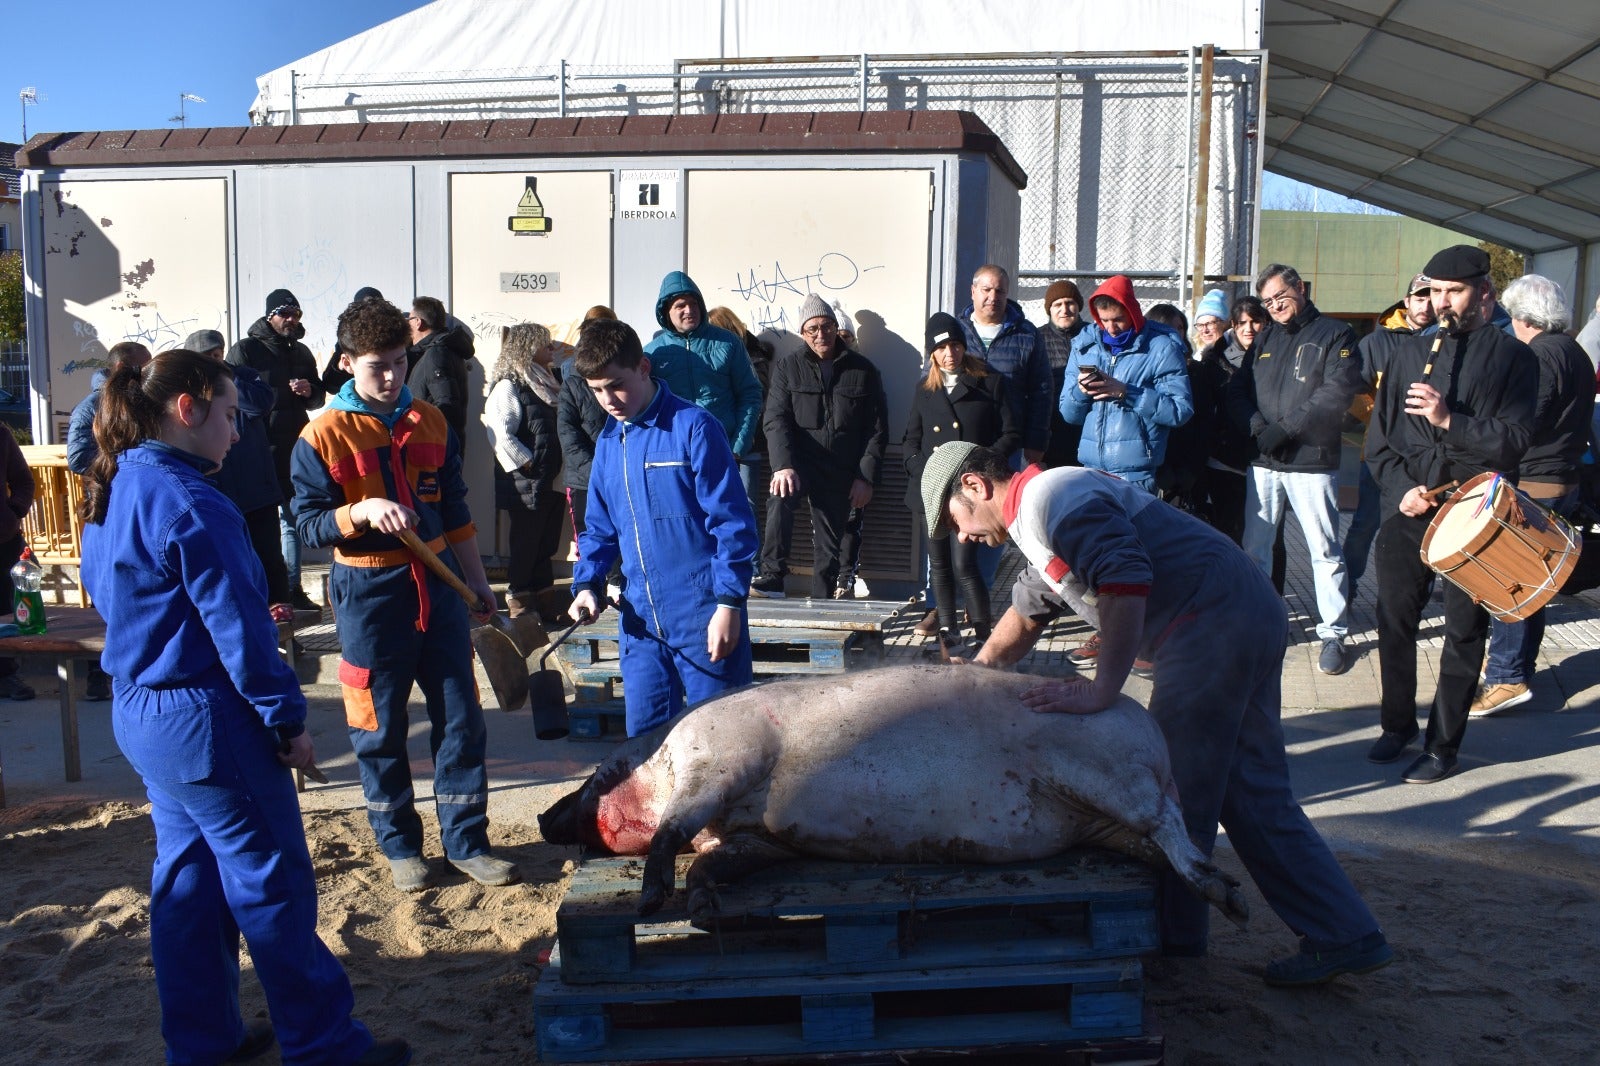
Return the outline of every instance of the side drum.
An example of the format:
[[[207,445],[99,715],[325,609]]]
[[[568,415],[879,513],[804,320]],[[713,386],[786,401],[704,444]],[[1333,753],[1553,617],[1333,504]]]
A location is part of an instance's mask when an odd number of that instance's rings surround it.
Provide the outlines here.
[[[1493,472],[1484,472],[1464,483],[1433,517],[1422,539],[1421,558],[1430,568],[1454,583],[1501,621],[1522,621],[1538,611],[1557,593],[1577,565],[1582,543],[1572,527]]]

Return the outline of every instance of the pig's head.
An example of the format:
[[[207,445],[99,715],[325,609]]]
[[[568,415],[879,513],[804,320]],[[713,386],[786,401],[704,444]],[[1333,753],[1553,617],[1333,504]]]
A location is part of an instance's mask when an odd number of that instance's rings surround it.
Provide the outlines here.
[[[664,772],[654,757],[666,733],[666,727],[624,743],[595,770],[579,789],[561,798],[537,818],[541,834],[546,842],[561,845],[581,845],[607,854],[628,855],[644,854],[653,838],[670,786],[670,773]]]

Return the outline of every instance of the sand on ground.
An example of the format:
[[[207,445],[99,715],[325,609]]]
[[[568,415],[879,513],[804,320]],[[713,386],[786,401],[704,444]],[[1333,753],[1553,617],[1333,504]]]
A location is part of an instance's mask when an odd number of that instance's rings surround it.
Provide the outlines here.
[[[1600,921],[1600,904],[1591,861],[1551,845],[1477,842],[1441,850],[1365,848],[1341,857],[1395,943],[1397,963],[1384,971],[1310,990],[1269,990],[1259,979],[1263,964],[1293,944],[1225,848],[1219,863],[1244,882],[1254,917],[1244,932],[1216,922],[1209,958],[1148,961],[1145,993],[1154,1022],[1168,1038],[1168,1062],[1180,1066],[1223,1064],[1593,1062],[1597,1054],[1590,944]],[[526,880],[510,889],[484,889],[436,862],[436,887],[412,896],[394,890],[361,810],[307,810],[306,829],[318,875],[321,934],[350,972],[360,1016],[378,1033],[405,1035],[417,1048],[417,1063],[503,1063],[531,1059],[535,1043],[530,996],[555,932],[555,912],[576,858],[572,849],[544,844],[532,826],[498,825],[498,851],[517,862]],[[148,931],[148,880],[155,839],[147,808],[116,801],[74,812],[9,810],[0,844],[0,1015],[8,1019],[5,1062],[160,1062],[162,1051]],[[246,1017],[266,1017],[266,1004],[246,960],[241,999]]]

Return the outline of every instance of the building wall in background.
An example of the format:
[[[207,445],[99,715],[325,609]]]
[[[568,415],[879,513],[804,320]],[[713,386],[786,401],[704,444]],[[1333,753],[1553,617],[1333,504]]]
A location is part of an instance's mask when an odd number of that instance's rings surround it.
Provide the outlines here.
[[[1277,261],[1294,266],[1306,282],[1317,307],[1325,313],[1351,319],[1375,316],[1398,300],[1408,282],[1439,249],[1458,243],[1476,244],[1477,240],[1438,226],[1397,215],[1373,215],[1263,210],[1258,260],[1263,266]]]

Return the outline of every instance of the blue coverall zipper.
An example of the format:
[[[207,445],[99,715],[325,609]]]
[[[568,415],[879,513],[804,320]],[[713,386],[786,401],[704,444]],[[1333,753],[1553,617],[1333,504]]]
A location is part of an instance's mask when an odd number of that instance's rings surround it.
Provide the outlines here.
[[[625,487],[636,546],[636,556],[640,561],[640,574],[645,586],[646,597],[649,603],[658,638],[664,638],[666,632],[660,622],[647,571],[644,565],[645,558],[637,516],[637,508],[633,492],[630,473],[630,465],[627,450],[627,421],[620,423],[620,434],[623,453],[622,460]]]

